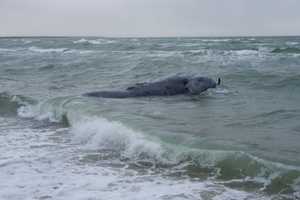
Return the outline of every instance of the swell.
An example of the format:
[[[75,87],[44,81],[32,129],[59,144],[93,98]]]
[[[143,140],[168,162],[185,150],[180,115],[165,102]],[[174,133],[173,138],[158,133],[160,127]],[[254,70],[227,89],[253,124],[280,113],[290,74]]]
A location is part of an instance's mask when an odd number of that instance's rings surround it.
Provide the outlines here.
[[[93,114],[91,105],[78,97],[59,97],[42,102],[36,105],[27,105],[19,107],[18,111],[19,117],[34,118],[38,120],[48,120],[59,123],[62,123],[69,127],[73,142],[80,145],[88,150],[97,152],[98,156],[93,156],[94,153],[86,155],[85,159],[94,162],[107,159],[117,159],[121,162],[125,162],[136,168],[145,168],[165,173],[176,176],[183,175],[197,178],[212,179],[219,181],[232,187],[247,187],[250,183],[253,190],[259,190],[271,195],[282,194],[292,195],[299,189],[300,179],[300,168],[279,163],[268,161],[254,156],[248,153],[239,151],[217,150],[212,150],[197,148],[191,148],[183,145],[163,142],[159,138],[148,135],[147,133],[135,130],[120,122],[107,119],[98,114]],[[268,113],[265,115],[272,115],[275,113]],[[275,114],[281,112],[276,110]]]
[[[285,48],[277,48],[271,51],[271,53],[291,53],[300,54],[300,49],[295,47],[289,47]]]

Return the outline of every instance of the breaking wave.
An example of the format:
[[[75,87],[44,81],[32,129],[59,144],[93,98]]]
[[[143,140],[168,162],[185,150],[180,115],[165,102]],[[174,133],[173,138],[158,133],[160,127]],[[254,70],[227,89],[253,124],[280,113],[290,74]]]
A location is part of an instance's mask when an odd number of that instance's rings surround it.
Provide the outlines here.
[[[88,39],[83,38],[75,41],[72,42],[75,44],[91,44],[95,45],[106,44],[110,44],[115,43],[117,42],[113,40],[103,39],[92,39],[88,40]]]
[[[164,170],[171,174],[176,174],[181,173],[191,177],[204,178],[212,178],[232,187],[242,188],[247,185],[251,184],[254,188],[258,189],[271,195],[278,194],[295,195],[300,188],[300,170],[298,167],[290,166],[265,160],[241,151],[212,150],[197,148],[192,148],[182,145],[162,142],[159,138],[151,136],[146,133],[133,129],[126,125],[120,122],[110,120],[98,115],[93,114],[88,111],[86,103],[82,103],[78,97],[61,97],[48,100],[36,105],[25,105],[18,108],[18,116],[28,118],[34,118],[38,120],[48,120],[53,122],[62,123],[69,127],[73,142],[81,145],[88,150],[97,150],[98,153],[105,152],[107,158],[115,157],[121,161],[132,163],[140,167],[149,167],[155,170],[157,169]],[[100,155],[97,159],[101,159]]]
[[[30,47],[27,49],[34,52],[43,53],[61,53],[69,51],[69,49],[67,48],[41,48],[33,46],[31,47]]]

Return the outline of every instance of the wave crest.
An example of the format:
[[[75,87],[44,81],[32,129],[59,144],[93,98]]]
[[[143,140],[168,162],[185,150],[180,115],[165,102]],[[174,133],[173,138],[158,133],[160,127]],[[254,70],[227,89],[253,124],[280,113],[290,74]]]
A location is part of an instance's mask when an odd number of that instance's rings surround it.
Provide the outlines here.
[[[88,40],[88,39],[83,38],[75,41],[72,42],[75,44],[91,44],[95,45],[108,44],[116,43],[117,42],[113,40],[103,39],[92,39]]]
[[[67,48],[41,48],[33,46],[31,47],[30,47],[27,49],[34,52],[43,53],[61,53],[69,51],[69,49]]]
[[[300,49],[295,47],[290,47],[286,48],[277,48],[271,51],[271,53],[289,53],[300,54]]]
[[[109,150],[113,152],[117,152],[121,157],[132,160],[146,160],[156,162],[166,161],[163,155],[164,151],[162,146],[157,142],[152,141],[144,135],[125,126],[121,122],[110,121],[104,118],[94,117],[86,118],[72,125],[71,132],[75,135],[74,139],[78,142],[85,145],[88,149]]]

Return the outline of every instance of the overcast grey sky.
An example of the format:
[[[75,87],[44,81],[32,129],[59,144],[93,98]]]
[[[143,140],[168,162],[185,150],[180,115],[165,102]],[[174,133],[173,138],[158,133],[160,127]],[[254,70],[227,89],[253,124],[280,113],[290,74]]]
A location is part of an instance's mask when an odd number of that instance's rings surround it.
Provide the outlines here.
[[[300,0],[0,0],[0,36],[41,35],[78,35],[82,36],[86,35],[105,36],[224,36],[247,35],[300,35]]]

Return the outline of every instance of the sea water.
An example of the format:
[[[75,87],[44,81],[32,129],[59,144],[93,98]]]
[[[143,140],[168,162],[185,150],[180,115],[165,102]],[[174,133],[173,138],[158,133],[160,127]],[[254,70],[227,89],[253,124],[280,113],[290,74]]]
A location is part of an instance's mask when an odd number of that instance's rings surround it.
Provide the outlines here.
[[[300,199],[300,37],[244,37],[222,38],[102,38],[86,37],[42,38],[0,38],[0,199],[8,200],[41,199],[105,200],[109,199],[148,200],[159,199],[163,200],[196,199],[210,200],[227,199]],[[150,82],[181,75],[186,76],[206,76],[216,79],[220,77],[222,81],[220,86],[195,96],[146,97],[125,99],[91,98],[82,96],[83,93],[104,90],[121,90],[136,83]]]

